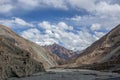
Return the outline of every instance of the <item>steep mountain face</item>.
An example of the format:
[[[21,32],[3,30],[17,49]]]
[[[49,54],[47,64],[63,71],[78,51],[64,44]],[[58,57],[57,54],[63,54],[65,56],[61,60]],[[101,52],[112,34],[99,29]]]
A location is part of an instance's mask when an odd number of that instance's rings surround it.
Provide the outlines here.
[[[119,71],[120,71],[120,25],[117,26],[117,27],[112,30],[107,34],[97,41],[95,42],[89,47],[75,60],[75,65],[73,66],[81,66],[86,65],[86,69],[87,68],[93,69],[104,70]],[[83,67],[81,68],[85,68],[85,66]]]
[[[9,77],[18,76],[16,77],[21,77],[30,75],[37,72],[44,71],[45,71],[46,68],[49,68],[54,66],[58,64],[57,63],[53,58],[51,54],[50,56],[48,51],[47,51],[43,48],[38,45],[23,38],[18,35],[8,28],[2,25],[0,25],[0,80],[3,80]]]
[[[57,65],[57,63],[53,58],[51,55],[48,54],[50,53],[43,48],[38,45],[23,38],[16,34],[8,28],[2,25],[0,25],[0,35],[6,37],[6,38],[10,38],[11,41],[12,39],[15,45],[16,46],[20,48],[21,49],[23,49],[30,53],[31,57],[37,61],[40,62],[42,62],[44,67],[47,68],[53,67],[53,66]]]
[[[14,39],[11,38],[6,36],[0,35],[0,80],[3,80],[8,78],[9,77],[22,77],[30,75],[34,73],[44,71],[44,68],[42,63],[35,60],[31,57],[31,54],[27,51],[16,46],[15,43]]]
[[[56,55],[55,60],[56,60],[58,64],[65,64],[67,61],[75,56],[76,56],[76,52],[75,52],[71,50],[69,50],[55,43],[56,44],[50,45],[42,46],[52,54],[55,54]]]

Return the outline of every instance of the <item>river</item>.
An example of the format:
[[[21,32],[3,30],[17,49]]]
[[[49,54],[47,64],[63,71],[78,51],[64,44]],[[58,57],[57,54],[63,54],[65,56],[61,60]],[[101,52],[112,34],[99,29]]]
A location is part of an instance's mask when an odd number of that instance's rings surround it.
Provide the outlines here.
[[[91,70],[77,69],[50,69],[48,70],[46,71],[48,72],[42,72],[34,74],[32,76],[21,78],[16,78],[16,77],[8,79],[9,80],[120,80],[120,74],[107,72],[103,72]]]

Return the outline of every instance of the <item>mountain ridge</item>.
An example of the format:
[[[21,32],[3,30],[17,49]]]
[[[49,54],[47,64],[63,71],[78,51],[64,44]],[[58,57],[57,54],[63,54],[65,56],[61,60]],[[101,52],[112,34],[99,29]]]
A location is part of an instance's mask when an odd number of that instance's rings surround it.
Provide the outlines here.
[[[79,51],[75,51],[71,50],[68,49],[55,43],[51,45],[49,45],[41,46],[50,52],[52,54],[56,55],[57,57],[55,60],[57,61],[59,65],[62,65],[67,63],[70,59],[74,58],[79,54],[77,53],[81,53]]]
[[[82,53],[75,59],[74,59],[73,63],[71,63],[66,67],[70,67],[68,66],[79,68],[99,70],[112,71],[120,72],[120,61],[119,63],[120,57],[120,24],[118,25],[105,35],[101,38],[93,43],[93,44],[83,51],[83,53]]]
[[[42,62],[46,69],[47,68],[52,67],[56,65],[57,65],[57,64],[54,59],[53,59],[51,55],[49,55],[49,52],[45,50],[45,49],[34,43],[30,41],[23,38],[15,33],[7,27],[2,25],[0,25],[0,33],[1,31],[0,35],[3,35],[7,37],[15,39],[14,40],[16,45],[21,48],[27,50],[35,60]]]
[[[58,65],[56,61],[54,60],[52,55],[49,54],[49,52],[40,46],[30,41],[25,39],[12,31],[12,30],[5,26],[1,25],[0,26],[0,80],[4,80],[8,78],[9,77],[23,77],[28,76],[34,73],[40,72],[55,66]]]

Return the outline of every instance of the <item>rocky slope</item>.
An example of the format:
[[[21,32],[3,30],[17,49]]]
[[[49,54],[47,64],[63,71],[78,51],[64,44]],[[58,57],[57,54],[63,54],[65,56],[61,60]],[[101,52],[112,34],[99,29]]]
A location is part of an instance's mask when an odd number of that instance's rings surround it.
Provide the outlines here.
[[[79,66],[77,67],[83,66],[80,68],[87,68],[91,69],[104,70],[115,71],[119,72],[120,70],[120,25],[119,25],[113,29],[107,34],[97,41],[95,42],[84,51],[74,62],[75,62],[74,65],[75,66]]]
[[[69,50],[55,43],[51,45],[46,45],[42,47],[44,48],[50,52],[51,54],[55,54],[53,55],[55,60],[56,60],[59,65],[64,64],[68,62],[68,60],[72,59],[74,56],[75,58],[78,52],[75,52],[71,50]],[[56,58],[55,56],[56,54]]]
[[[44,67],[43,67],[42,63],[38,62],[31,58],[31,57],[30,53],[25,50],[22,49],[16,46],[13,39],[11,38],[10,38],[0,35],[0,80],[3,80],[9,77],[22,77],[30,75],[37,72],[44,71]]]
[[[38,61],[38,62],[42,62],[45,68],[49,68],[54,66],[58,64],[57,63],[49,53],[48,51],[47,51],[43,48],[38,45],[23,38],[18,35],[8,28],[2,25],[0,25],[0,35],[5,36],[5,37],[13,39],[14,43],[16,46],[29,52],[32,58]]]
[[[2,25],[0,25],[0,80],[3,80],[9,77],[13,77],[14,76],[18,77],[22,77],[30,75],[37,72],[44,71],[45,71],[46,68],[49,68],[54,66],[57,65],[57,64],[49,53],[44,49],[38,45],[23,38],[19,36],[11,30],[8,28]]]

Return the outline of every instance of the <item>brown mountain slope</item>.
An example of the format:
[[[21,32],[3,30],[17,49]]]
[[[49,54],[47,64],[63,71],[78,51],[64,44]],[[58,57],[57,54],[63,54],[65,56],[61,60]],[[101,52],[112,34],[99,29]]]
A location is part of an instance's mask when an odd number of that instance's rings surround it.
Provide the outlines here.
[[[48,68],[53,67],[58,64],[56,62],[53,58],[52,55],[50,55],[48,51],[47,51],[43,48],[38,45],[23,38],[18,35],[8,28],[2,25],[0,25],[0,80],[4,80],[5,78],[15,76],[19,77],[31,75],[33,73],[40,71],[44,71],[44,69]],[[44,66],[44,68],[42,67]]]
[[[5,33],[4,34],[1,32],[6,32],[2,30],[4,29],[1,29],[1,25],[0,27],[0,80],[5,80],[9,77],[22,77],[30,75],[37,72],[44,71],[44,68],[42,63],[35,60],[34,60],[29,52],[17,46],[15,40],[9,36],[4,35]]]
[[[51,45],[46,45],[42,47],[45,48],[47,50],[52,54],[55,54],[52,56],[57,56],[53,58],[57,61],[57,62],[59,65],[66,64],[68,61],[69,60],[73,58],[74,56],[75,58],[77,54],[78,53],[71,50],[69,50],[55,43]]]
[[[11,38],[16,46],[29,52],[32,58],[38,61],[38,62],[42,62],[45,68],[49,68],[54,66],[57,65],[56,61],[55,61],[51,55],[50,55],[48,51],[47,51],[43,48],[38,45],[23,38],[16,34],[8,28],[2,25],[0,25],[0,35],[5,36],[3,37]]]
[[[86,68],[95,69],[102,70],[106,69],[107,70],[117,71],[115,70],[119,71],[120,69],[120,25],[119,25],[116,27],[107,34],[97,41],[95,42],[89,47],[74,61],[75,63],[75,65],[73,66],[89,65],[87,66],[86,66]],[[85,66],[83,67],[81,68],[85,68],[85,67]]]

